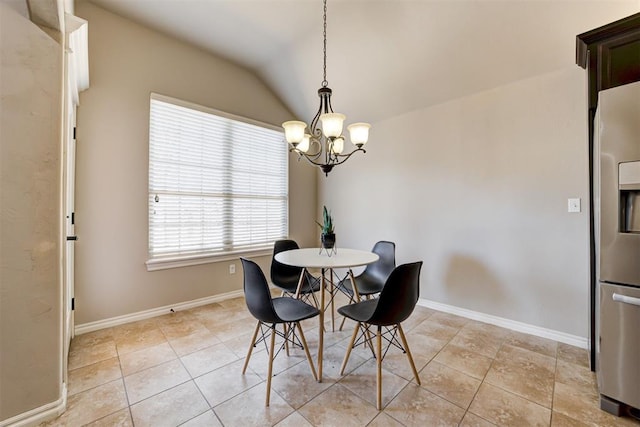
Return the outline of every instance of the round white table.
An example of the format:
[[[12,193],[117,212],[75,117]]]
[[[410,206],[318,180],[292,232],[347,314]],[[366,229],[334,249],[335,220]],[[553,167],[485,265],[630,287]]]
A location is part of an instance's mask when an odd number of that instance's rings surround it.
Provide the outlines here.
[[[364,266],[375,262],[380,258],[377,254],[367,251],[345,248],[337,248],[336,252],[329,254],[326,250],[319,248],[305,248],[293,250],[285,251],[275,254],[275,259],[282,264],[305,268],[316,268],[321,269],[321,288],[319,323],[318,373],[318,381],[322,383],[322,364],[324,325],[325,290],[328,275],[332,284],[333,282],[333,269],[340,268],[344,268],[348,269],[348,275],[350,279],[356,300],[359,300],[359,296],[351,267]],[[295,297],[299,296],[300,288],[302,281],[302,276]],[[334,311],[332,303],[332,316]]]

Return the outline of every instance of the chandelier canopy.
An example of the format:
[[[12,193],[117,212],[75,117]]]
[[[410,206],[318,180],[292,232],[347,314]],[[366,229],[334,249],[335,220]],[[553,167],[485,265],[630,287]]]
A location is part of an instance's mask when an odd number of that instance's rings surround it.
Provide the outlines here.
[[[343,163],[356,152],[361,151],[365,153],[364,146],[368,140],[370,124],[366,123],[354,123],[346,127],[350,134],[350,138],[355,147],[351,152],[343,155],[345,138],[343,134],[343,126],[346,116],[339,113],[334,113],[331,103],[332,90],[328,87],[327,76],[327,56],[326,52],[327,40],[326,34],[327,22],[327,0],[323,0],[324,9],[323,18],[323,80],[318,93],[320,100],[320,107],[307,129],[307,123],[300,121],[287,121],[282,124],[285,132],[285,138],[290,146],[289,151],[297,153],[299,158],[303,157],[311,163],[320,167],[326,176],[335,166]],[[321,126],[317,126],[320,120]]]

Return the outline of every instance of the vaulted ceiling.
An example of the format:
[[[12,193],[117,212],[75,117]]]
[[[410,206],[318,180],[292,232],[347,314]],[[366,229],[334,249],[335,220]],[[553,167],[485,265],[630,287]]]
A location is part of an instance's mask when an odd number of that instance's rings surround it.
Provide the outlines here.
[[[349,122],[362,121],[374,122],[537,75],[575,66],[575,35],[640,11],[640,0],[599,1],[589,0],[329,0],[327,16],[328,60],[327,79],[334,92],[333,109],[347,114]],[[251,69],[303,120],[308,121],[317,109],[317,91],[322,81],[322,0],[90,0],[95,4],[125,17],[209,51]]]

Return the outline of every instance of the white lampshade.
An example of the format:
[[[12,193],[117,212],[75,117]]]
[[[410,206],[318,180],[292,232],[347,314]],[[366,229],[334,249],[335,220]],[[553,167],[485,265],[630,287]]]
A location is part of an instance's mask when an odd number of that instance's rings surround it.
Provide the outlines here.
[[[281,124],[285,131],[285,138],[287,142],[295,146],[296,146],[303,141],[305,133],[306,123],[299,121],[288,121]]]
[[[331,148],[332,153],[339,154],[343,153],[344,147],[344,138],[340,137],[335,139],[334,138]]]
[[[326,113],[319,116],[322,123],[322,128],[323,132],[326,137],[339,137],[342,133],[343,127],[343,123],[347,116],[339,113]]]
[[[348,126],[348,129],[350,133],[351,142],[355,145],[359,147],[367,143],[369,135],[369,130],[371,125],[367,123],[355,123]]]
[[[307,152],[309,148],[310,144],[310,136],[309,134],[305,134],[302,141],[296,146],[296,149],[301,152]]]

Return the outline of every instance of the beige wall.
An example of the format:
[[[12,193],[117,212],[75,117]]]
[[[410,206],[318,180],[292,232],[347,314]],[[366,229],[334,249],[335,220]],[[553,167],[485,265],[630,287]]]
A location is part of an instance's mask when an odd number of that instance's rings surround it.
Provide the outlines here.
[[[242,289],[241,265],[236,261],[237,273],[230,276],[227,262],[147,272],[148,224],[147,198],[148,182],[148,126],[149,94],[155,92],[276,125],[290,118],[291,114],[256,76],[239,67],[129,21],[86,2],[77,2],[75,14],[89,21],[89,52],[91,88],[81,94],[78,118],[76,208],[76,326],[86,323]],[[316,186],[314,169],[292,159],[290,170],[290,235],[305,245],[315,239]],[[258,259],[264,268],[268,268],[269,256]]]
[[[24,16],[0,1],[0,41],[1,45],[0,92],[0,213],[0,422],[60,399],[62,382],[60,250],[60,134],[62,71],[60,46]]]
[[[320,200],[333,210],[339,242],[353,247],[370,248],[376,240],[389,239],[396,242],[398,263],[424,259],[421,289],[422,298],[583,337],[588,334],[588,162],[586,124],[585,72],[576,66],[373,124],[367,155],[352,159],[320,181]],[[567,198],[582,198],[582,213],[567,213]]]

